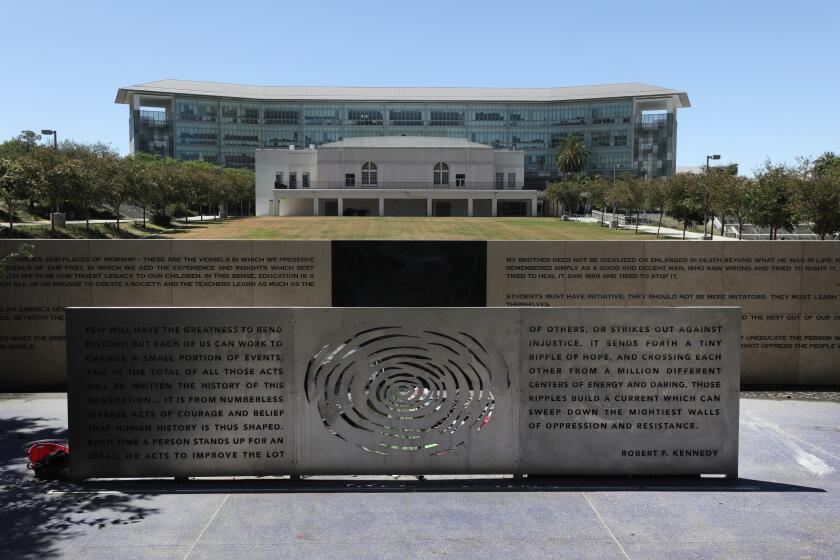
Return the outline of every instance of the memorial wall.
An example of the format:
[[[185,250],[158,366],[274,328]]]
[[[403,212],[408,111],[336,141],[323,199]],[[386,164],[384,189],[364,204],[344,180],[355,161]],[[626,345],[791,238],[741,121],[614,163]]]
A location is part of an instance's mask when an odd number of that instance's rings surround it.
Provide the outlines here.
[[[330,269],[330,243],[325,241],[278,242],[274,241],[61,240],[26,241],[32,255],[8,261],[0,279],[0,387],[29,386],[53,387],[66,384],[64,308],[72,306],[141,306],[146,307],[189,306],[328,306],[331,298]],[[7,255],[22,248],[23,242],[0,241],[0,254]]]
[[[743,309],[742,382],[752,384],[839,384],[840,380],[840,246],[837,242],[555,241],[164,241],[109,240],[95,241],[29,240],[33,256],[9,261],[0,282],[0,387],[52,387],[66,383],[63,309],[68,306],[408,306],[536,306],[543,307],[590,306],[737,306]],[[20,248],[21,241],[0,241],[0,255]]]
[[[746,384],[837,385],[840,380],[840,243],[815,241],[685,242],[674,241],[622,242],[499,242],[488,243],[487,306],[547,306],[556,307],[590,305],[627,307],[632,306],[737,306],[743,308],[741,381]]]
[[[739,381],[739,309],[720,307],[628,309],[578,308],[559,309],[507,308],[244,308],[162,309],[77,308],[67,309],[71,475],[75,478],[112,477],[313,474],[527,473],[532,474],[722,474],[737,477]]]

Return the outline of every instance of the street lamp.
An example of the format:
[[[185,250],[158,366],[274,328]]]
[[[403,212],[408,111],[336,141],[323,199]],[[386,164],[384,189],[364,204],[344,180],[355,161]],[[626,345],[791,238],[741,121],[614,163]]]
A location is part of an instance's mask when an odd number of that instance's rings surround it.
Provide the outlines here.
[[[55,130],[44,129],[40,131],[42,135],[52,135],[54,140],[54,150],[58,153],[57,136],[57,131]]]
[[[710,160],[721,160],[720,154],[706,155],[706,175],[707,197],[707,203],[706,210],[708,212],[711,202],[711,189],[709,181]],[[704,216],[704,240],[712,240],[713,238],[714,226],[711,227],[711,235],[707,234],[708,213]]]

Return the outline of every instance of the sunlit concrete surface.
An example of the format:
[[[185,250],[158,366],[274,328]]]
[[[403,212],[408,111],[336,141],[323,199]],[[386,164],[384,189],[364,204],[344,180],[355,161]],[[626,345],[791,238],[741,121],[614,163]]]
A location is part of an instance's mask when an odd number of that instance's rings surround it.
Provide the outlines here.
[[[801,401],[793,391],[779,400],[741,398],[740,478],[736,480],[567,478],[561,479],[462,478],[455,480],[432,477],[422,481],[409,477],[249,480],[92,482],[82,485],[38,482],[27,469],[20,445],[31,440],[66,436],[66,397],[62,394],[4,395],[0,400],[0,558],[84,558],[88,559],[177,558],[477,558],[669,559],[674,558],[840,558],[840,403],[835,395],[805,394]],[[746,393],[752,397],[766,397],[761,393]]]

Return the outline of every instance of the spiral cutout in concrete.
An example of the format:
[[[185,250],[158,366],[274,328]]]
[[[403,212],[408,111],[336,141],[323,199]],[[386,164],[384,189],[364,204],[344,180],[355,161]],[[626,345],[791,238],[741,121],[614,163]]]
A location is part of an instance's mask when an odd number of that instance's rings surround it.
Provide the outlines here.
[[[425,330],[415,331],[398,326],[381,326],[356,333],[341,343],[324,345],[309,361],[305,377],[305,391],[308,402],[316,407],[325,426],[332,434],[369,452],[386,455],[396,452],[425,452],[437,455],[446,453],[464,444],[470,432],[482,430],[490,420],[495,402],[491,387],[492,375],[487,350],[478,340],[466,333],[448,333]]]

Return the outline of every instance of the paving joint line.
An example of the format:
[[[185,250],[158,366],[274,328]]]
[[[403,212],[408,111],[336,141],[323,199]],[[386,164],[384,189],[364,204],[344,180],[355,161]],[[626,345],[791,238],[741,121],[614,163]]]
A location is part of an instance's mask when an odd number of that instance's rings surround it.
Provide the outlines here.
[[[627,560],[631,560],[624,548],[595,507],[585,492],[580,492],[586,501],[589,506],[596,515],[606,530],[613,541],[617,546],[625,559]]]
[[[187,551],[184,557],[184,560],[187,560],[192,553],[198,543],[206,532],[221,510],[227,501],[231,494],[226,494],[224,498],[216,510],[206,524],[194,542]]]

